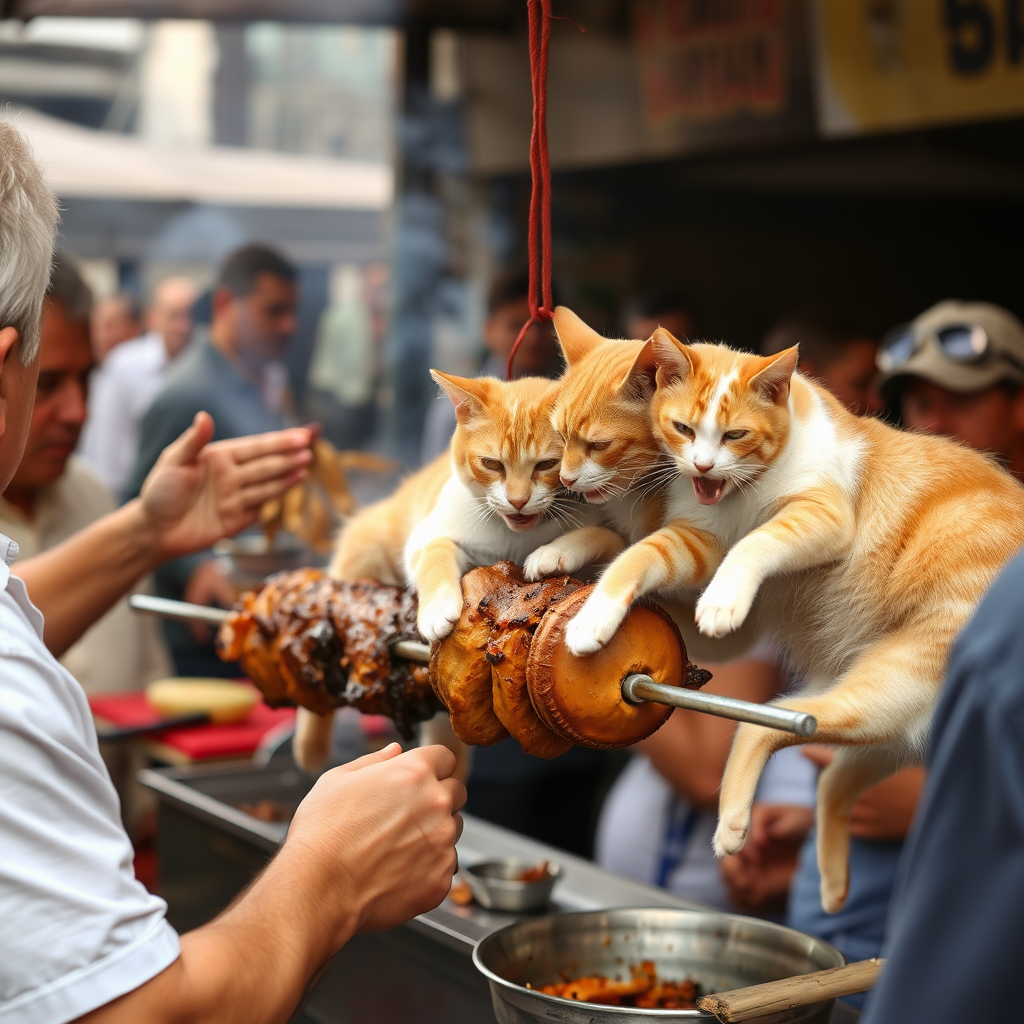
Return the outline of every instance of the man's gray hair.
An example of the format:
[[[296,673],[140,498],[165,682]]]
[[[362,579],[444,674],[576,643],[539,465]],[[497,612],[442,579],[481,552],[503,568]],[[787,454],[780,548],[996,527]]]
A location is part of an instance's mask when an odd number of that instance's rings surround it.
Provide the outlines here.
[[[0,327],[12,326],[20,332],[20,359],[27,366],[38,353],[42,304],[49,282],[59,210],[56,197],[48,185],[26,139],[11,120],[0,117]]]

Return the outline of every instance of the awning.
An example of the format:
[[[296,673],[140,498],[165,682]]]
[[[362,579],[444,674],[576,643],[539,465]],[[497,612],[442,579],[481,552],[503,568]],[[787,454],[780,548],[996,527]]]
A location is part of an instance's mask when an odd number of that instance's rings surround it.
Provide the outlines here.
[[[322,158],[220,146],[188,150],[162,148],[131,136],[81,127],[26,109],[15,115],[15,121],[28,138],[59,197],[185,202],[256,207],[294,207],[327,209],[382,210],[390,205],[393,195],[393,172],[388,165],[363,161]]]

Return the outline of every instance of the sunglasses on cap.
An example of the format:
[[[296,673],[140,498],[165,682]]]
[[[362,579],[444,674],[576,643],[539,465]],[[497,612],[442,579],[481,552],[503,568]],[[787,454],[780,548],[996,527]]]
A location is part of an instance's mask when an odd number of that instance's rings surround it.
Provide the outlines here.
[[[1024,373],[1024,365],[1012,355],[996,348],[985,329],[981,325],[965,323],[950,325],[931,332],[915,333],[911,325],[904,325],[889,332],[883,339],[876,358],[877,365],[881,371],[888,373],[904,365],[930,340],[937,344],[944,356],[954,362],[967,364],[980,361],[990,354],[1009,363]]]

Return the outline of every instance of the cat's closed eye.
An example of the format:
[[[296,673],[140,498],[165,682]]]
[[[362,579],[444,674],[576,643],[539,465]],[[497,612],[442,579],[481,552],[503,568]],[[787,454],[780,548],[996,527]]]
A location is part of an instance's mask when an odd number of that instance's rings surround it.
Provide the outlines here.
[[[695,433],[692,428],[685,424],[678,421],[673,421],[673,426],[676,431],[685,437],[690,438],[695,438]]]
[[[541,461],[535,464],[535,471],[541,472],[545,472],[553,469],[560,465],[561,460],[556,458]]]
[[[738,440],[749,434],[749,430],[745,429],[733,429],[735,430],[726,431],[723,435],[723,440]]]
[[[482,458],[481,461],[482,465],[487,469],[493,472],[504,472],[504,464],[498,460],[490,458]]]
[[[604,441],[593,441],[587,443],[587,450],[593,452],[601,452],[607,450],[610,446],[612,442],[609,439]]]

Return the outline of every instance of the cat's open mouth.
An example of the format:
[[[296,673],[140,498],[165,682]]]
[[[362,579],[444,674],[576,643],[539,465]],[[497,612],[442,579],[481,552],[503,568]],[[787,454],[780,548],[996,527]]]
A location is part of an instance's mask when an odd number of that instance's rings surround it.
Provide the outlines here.
[[[510,528],[517,532],[527,530],[533,527],[542,518],[540,514],[510,514],[502,513],[503,517]]]
[[[692,481],[695,495],[699,503],[706,505],[713,505],[718,503],[723,494],[726,482],[724,479],[714,479],[706,477],[693,477]]]
[[[583,492],[583,496],[589,503],[596,504],[600,504],[606,502],[611,496],[611,492],[600,487],[590,491]]]

